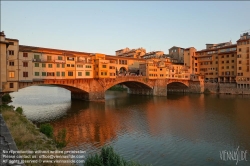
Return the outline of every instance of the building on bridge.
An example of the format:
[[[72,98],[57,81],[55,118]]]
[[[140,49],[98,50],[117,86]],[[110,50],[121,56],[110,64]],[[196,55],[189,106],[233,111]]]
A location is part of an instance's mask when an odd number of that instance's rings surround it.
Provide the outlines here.
[[[138,59],[142,57],[142,56],[146,54],[146,49],[142,48],[134,49],[129,49],[127,46],[126,48],[115,51],[116,55],[116,56],[127,57],[134,58],[138,58]]]
[[[123,50],[115,56],[108,55],[97,53],[92,53],[46,48],[31,46],[19,45],[19,41],[16,39],[5,38],[4,32],[1,32],[1,66],[0,71],[1,75],[0,84],[0,92],[9,92],[16,91],[21,87],[23,87],[31,83],[40,83],[46,81],[49,83],[58,83],[69,84],[78,81],[78,83],[84,80],[97,79],[114,79],[120,76],[135,75],[142,75],[151,80],[164,79],[187,80],[191,78],[187,69],[190,66],[191,60],[187,61],[186,66],[179,64],[173,63],[170,58],[164,56],[164,52],[156,52],[157,57],[152,59],[145,59],[141,58],[145,54],[146,50],[142,48],[130,50],[127,48]],[[125,56],[125,52],[128,56]]]

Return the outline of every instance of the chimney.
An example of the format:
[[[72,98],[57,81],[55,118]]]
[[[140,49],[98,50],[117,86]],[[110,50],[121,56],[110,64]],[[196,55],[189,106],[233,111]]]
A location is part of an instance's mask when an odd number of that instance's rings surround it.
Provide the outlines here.
[[[1,33],[0,31],[0,41],[5,41],[5,35],[3,30]]]

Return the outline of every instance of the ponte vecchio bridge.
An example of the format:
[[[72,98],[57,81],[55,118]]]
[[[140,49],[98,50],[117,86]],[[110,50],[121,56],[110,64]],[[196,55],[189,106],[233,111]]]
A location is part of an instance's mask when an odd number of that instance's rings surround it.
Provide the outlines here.
[[[39,85],[43,84],[54,85],[67,89],[71,92],[71,98],[73,99],[90,100],[88,101],[105,100],[105,91],[114,86],[119,84],[128,87],[128,93],[133,94],[143,95],[162,96],[167,96],[167,92],[169,89],[182,91],[194,93],[199,93],[203,90],[200,81],[183,80],[173,79],[149,79],[144,76],[119,76],[115,78],[103,78],[95,79],[97,78],[87,79],[77,79],[71,80],[73,79],[58,80],[46,79],[42,81],[28,82],[19,82],[19,89],[34,85]]]

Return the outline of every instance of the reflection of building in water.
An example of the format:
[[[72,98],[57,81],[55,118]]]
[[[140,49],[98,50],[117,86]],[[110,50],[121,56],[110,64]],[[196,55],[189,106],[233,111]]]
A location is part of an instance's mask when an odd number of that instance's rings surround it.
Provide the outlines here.
[[[97,109],[93,109],[91,105],[89,109],[79,111],[79,112],[71,116],[64,119],[59,120],[53,123],[53,125],[55,132],[55,136],[58,132],[58,131],[64,128],[67,130],[67,138],[71,144],[74,144],[79,145],[83,143],[90,143],[95,146],[103,146],[108,141],[115,138],[116,136],[116,129],[119,128],[119,124],[115,117],[115,115],[106,111],[100,107],[100,103],[97,104],[95,103]]]

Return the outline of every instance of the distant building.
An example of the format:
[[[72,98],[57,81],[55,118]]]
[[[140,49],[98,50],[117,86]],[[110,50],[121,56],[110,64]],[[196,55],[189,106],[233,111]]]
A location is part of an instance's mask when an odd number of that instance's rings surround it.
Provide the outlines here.
[[[134,49],[125,48],[123,49],[122,49],[115,51],[117,57],[118,56],[125,57],[136,58],[140,58],[144,55],[146,54],[146,49],[142,48]]]
[[[237,74],[236,79],[238,89],[239,88],[250,88],[250,70],[249,68],[250,60],[249,56],[250,52],[250,33],[248,32],[249,33],[244,33],[241,35],[239,40],[237,40],[237,71],[236,69]]]
[[[175,46],[173,46],[173,47],[169,49],[169,55],[171,58],[176,60],[178,64],[179,63],[184,63],[184,48],[179,47]]]

